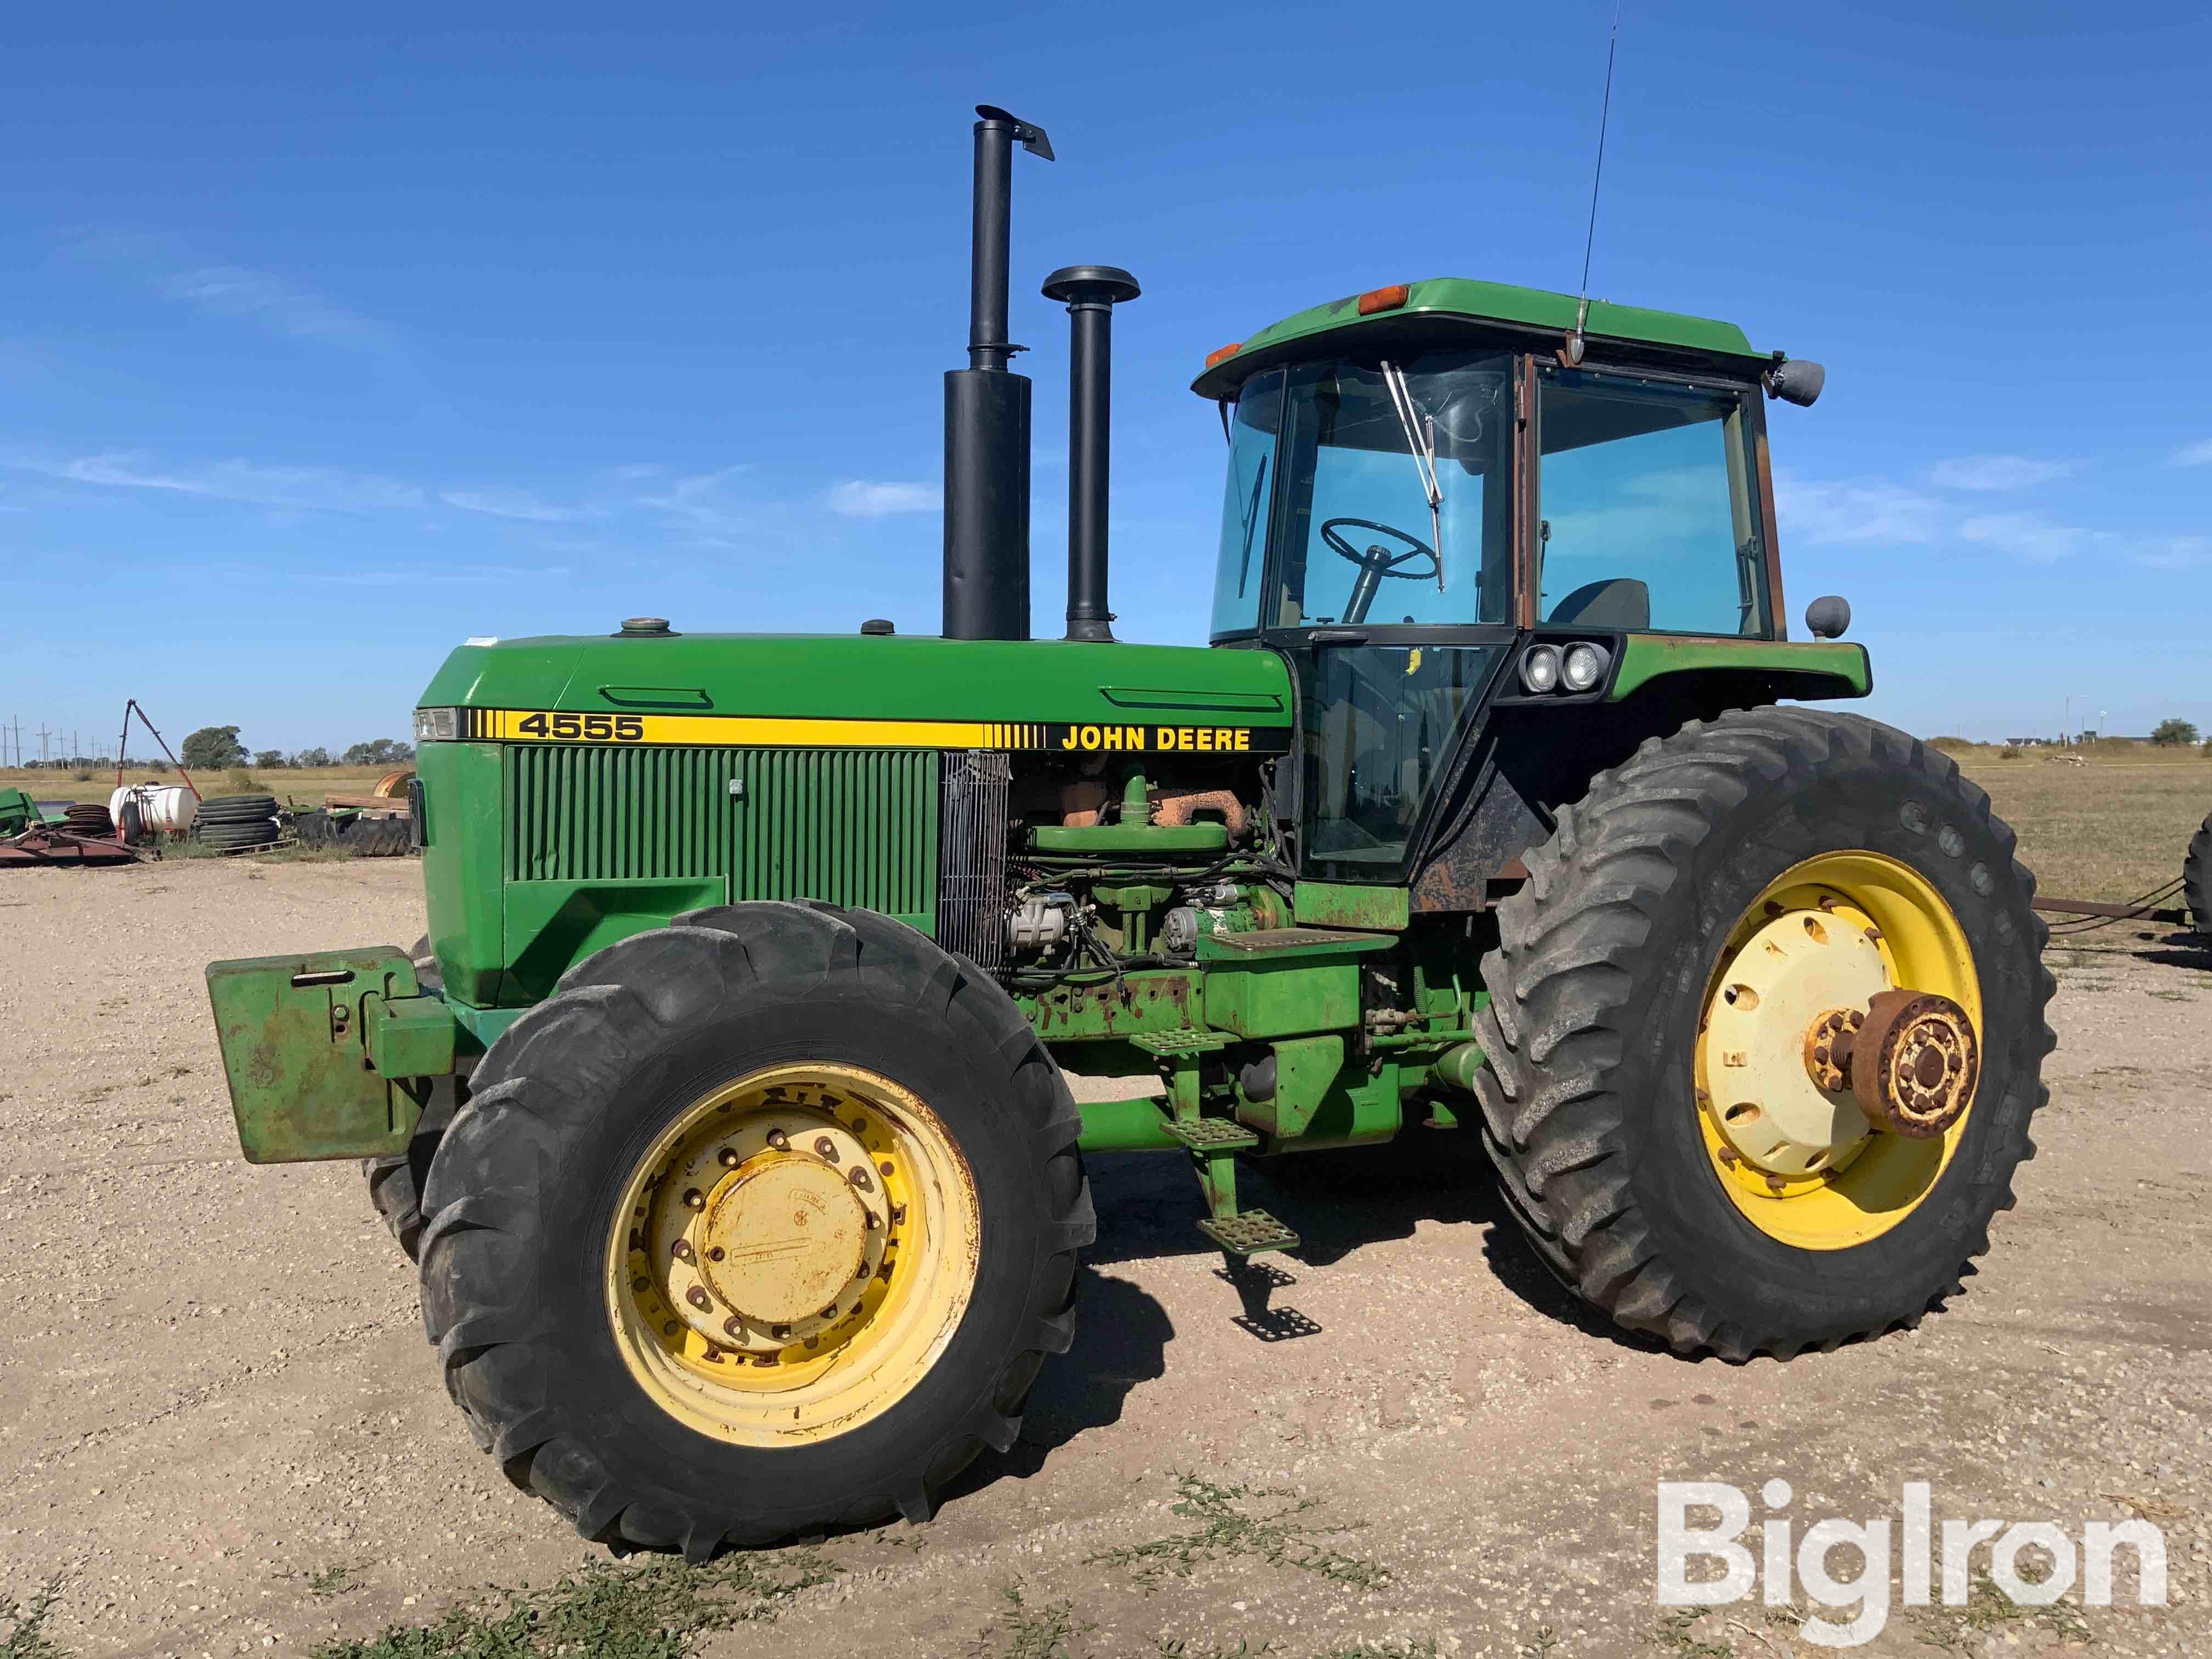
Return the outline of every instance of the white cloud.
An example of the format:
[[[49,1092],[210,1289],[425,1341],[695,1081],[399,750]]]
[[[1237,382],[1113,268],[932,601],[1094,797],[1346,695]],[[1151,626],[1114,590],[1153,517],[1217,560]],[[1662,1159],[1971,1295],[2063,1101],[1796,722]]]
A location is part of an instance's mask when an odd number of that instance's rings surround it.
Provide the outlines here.
[[[2014,455],[1983,455],[1956,458],[1940,462],[1931,470],[1931,479],[1939,485],[1957,489],[1978,491],[2014,489],[2064,477],[2074,471],[2077,464],[2070,460],[2037,459]]]
[[[755,527],[756,515],[748,508],[734,507],[722,500],[722,486],[727,478],[748,469],[741,463],[707,473],[675,479],[662,493],[636,496],[636,505],[658,512],[672,527],[690,532],[694,539],[707,544],[729,545]]]
[[[2179,569],[2212,562],[2212,537],[2199,535],[2183,535],[2154,539],[2148,546],[2138,550],[2136,555],[2136,562],[2147,567],[2158,569]]]
[[[464,510],[493,516],[545,524],[568,522],[586,515],[585,510],[560,507],[543,502],[528,490],[491,488],[441,492],[438,499],[446,504]]]
[[[2059,524],[2036,512],[2022,511],[1971,517],[1960,526],[1960,533],[1965,540],[1991,547],[2034,562],[2054,562],[2103,538],[2099,532]]]
[[[1817,544],[1887,541],[1923,544],[1936,540],[1943,527],[1944,509],[1941,503],[1920,492],[1883,482],[1819,483],[1778,469],[1773,477],[1782,532],[1791,539]]]
[[[2212,439],[2206,439],[2186,444],[2176,451],[2170,459],[2172,465],[2181,466],[2212,465]]]
[[[846,516],[874,517],[911,512],[938,511],[941,506],[941,489],[937,484],[914,483],[877,483],[850,481],[837,484],[830,493],[830,503],[833,511]]]
[[[77,255],[122,266],[168,297],[212,312],[246,318],[295,337],[348,339],[358,343],[382,343],[386,336],[380,325],[340,306],[278,273],[232,263],[209,262],[177,239],[144,233],[101,232],[77,237],[69,246]]]
[[[422,489],[397,479],[324,468],[268,466],[233,459],[195,470],[157,469],[131,453],[111,453],[62,460],[17,453],[7,464],[41,475],[94,487],[159,490],[274,508],[354,512],[422,507],[428,501]]]

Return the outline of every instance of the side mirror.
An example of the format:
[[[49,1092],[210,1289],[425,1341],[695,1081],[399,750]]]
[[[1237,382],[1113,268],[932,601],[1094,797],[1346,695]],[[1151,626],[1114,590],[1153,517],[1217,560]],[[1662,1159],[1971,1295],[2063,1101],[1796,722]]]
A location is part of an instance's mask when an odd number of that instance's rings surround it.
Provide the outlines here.
[[[1825,387],[1825,367],[1820,363],[1807,359],[1778,362],[1765,372],[1761,380],[1769,396],[1796,405],[1809,407],[1816,402]]]
[[[1808,629],[1817,639],[1834,639],[1841,637],[1849,628],[1851,618],[1851,611],[1848,600],[1839,596],[1829,595],[1817,598],[1808,605],[1805,616]]]

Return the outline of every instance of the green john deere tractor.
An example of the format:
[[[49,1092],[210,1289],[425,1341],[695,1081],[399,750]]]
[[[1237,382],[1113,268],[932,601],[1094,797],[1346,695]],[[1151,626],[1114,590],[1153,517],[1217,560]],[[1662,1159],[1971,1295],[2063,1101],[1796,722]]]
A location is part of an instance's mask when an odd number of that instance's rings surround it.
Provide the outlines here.
[[[483,1446],[593,1540],[709,1552],[900,1513],[918,1520],[979,1450],[1010,1447],[1039,1365],[1073,1340],[1077,1254],[1095,1231],[1083,1153],[1146,1148],[1190,1160],[1211,1243],[1235,1256],[1297,1246],[1290,1222],[1239,1203],[1237,1160],[1386,1141],[1415,1121],[1478,1136],[1531,1249],[1588,1303],[1684,1353],[1787,1356],[1917,1322],[1984,1247],[2044,1096],[2043,933],[2010,832],[1945,757],[1877,722],[1795,703],[1864,696],[1871,677],[1840,599],[1813,604],[1808,641],[1786,639],[1764,399],[1810,404],[1822,377],[1718,322],[1454,278],[1390,285],[1297,314],[1207,358],[1194,389],[1220,410],[1228,465],[1207,649],[1115,642],[1104,584],[1108,352],[1112,309],[1138,293],[1126,271],[1073,266],[1045,285],[1073,316],[1068,637],[1028,638],[1029,382],[1006,369],[1007,207],[1013,145],[1050,157],[1034,125],[980,111],[970,367],[948,374],[944,636],[709,635],[636,618],[608,635],[467,641],[422,696],[415,799],[431,930],[420,945],[216,963],[208,972],[243,1150],[254,1161],[365,1157],[375,1200],[420,1267],[423,1313],[449,1388]],[[1077,1106],[1066,1073],[1157,1073],[1164,1092]]]

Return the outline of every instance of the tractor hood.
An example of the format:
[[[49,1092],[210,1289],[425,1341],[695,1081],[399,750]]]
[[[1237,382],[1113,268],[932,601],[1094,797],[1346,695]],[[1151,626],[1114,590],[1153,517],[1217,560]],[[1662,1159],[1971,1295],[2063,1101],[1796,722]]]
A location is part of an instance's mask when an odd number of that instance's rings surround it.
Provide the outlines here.
[[[1279,752],[1288,746],[1292,707],[1289,672],[1279,655],[1264,650],[895,636],[671,634],[659,636],[538,637],[463,646],[451,654],[422,696],[420,738],[792,745]],[[449,730],[431,729],[439,709],[458,710]],[[552,715],[601,716],[582,726]]]

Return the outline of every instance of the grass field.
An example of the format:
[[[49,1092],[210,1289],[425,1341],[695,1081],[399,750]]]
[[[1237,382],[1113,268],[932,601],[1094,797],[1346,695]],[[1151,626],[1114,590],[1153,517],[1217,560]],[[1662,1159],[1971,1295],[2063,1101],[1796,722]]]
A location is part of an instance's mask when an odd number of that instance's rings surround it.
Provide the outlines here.
[[[2178,879],[2188,842],[2212,811],[2212,762],[2193,747],[2163,751],[2142,746],[2122,753],[2092,755],[2077,766],[2032,749],[2008,761],[1993,746],[1949,750],[1967,776],[1990,793],[1996,811],[2019,833],[2019,856],[2036,875],[2042,895],[2122,902]]]
[[[1946,746],[1967,775],[1990,793],[1996,810],[2020,834],[2020,853],[2045,894],[2114,902],[2127,899],[2178,878],[2186,843],[2212,810],[2212,762],[2194,748],[2157,750],[2145,746],[2087,754],[2079,765],[2055,757],[2056,751],[2027,750],[2008,761],[1996,746]],[[304,805],[319,805],[325,793],[368,793],[386,769],[275,769],[258,775],[251,787]],[[83,783],[52,771],[0,769],[0,786],[18,785],[40,799],[106,802],[114,782],[112,770]],[[234,774],[198,778],[206,795],[240,792]],[[126,781],[175,783],[174,772],[156,775],[132,766]]]

